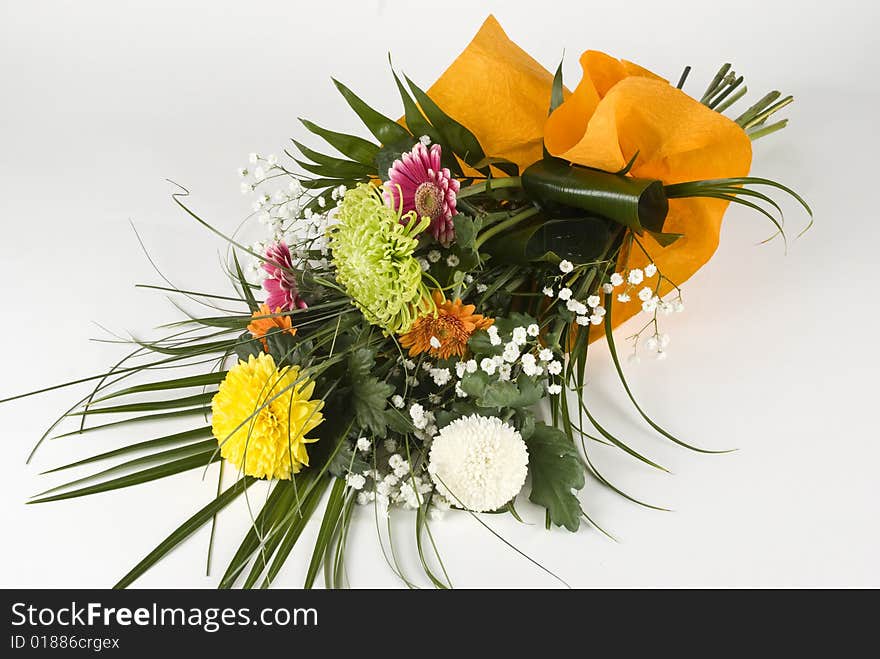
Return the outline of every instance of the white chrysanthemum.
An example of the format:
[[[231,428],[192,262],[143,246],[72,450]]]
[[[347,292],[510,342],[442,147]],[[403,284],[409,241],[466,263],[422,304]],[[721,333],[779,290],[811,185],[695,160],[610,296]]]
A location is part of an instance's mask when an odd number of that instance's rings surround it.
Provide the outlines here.
[[[508,424],[495,417],[485,417],[475,414],[455,420],[441,429],[431,446],[428,470],[440,493],[456,505],[475,512],[496,511],[516,496],[523,486],[527,475],[528,455],[526,445],[518,431]]]

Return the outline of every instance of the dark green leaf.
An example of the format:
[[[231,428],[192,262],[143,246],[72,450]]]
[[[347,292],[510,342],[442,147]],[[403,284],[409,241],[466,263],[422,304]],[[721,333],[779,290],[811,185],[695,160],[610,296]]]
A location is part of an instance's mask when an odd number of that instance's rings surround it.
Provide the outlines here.
[[[379,147],[372,143],[359,137],[331,131],[320,127],[310,121],[300,118],[301,123],[311,132],[321,137],[339,152],[355,161],[368,166],[372,166]]]
[[[512,406],[517,409],[526,408],[537,403],[544,398],[544,393],[543,384],[522,373],[517,379],[517,387],[520,394]]]
[[[376,169],[351,161],[347,161],[339,159],[330,164],[315,164],[296,159],[296,163],[305,170],[318,176],[348,180],[362,179],[376,173]]]
[[[440,134],[440,141],[442,145],[447,147],[467,163],[471,165],[478,163],[485,158],[485,154],[476,137],[472,132],[443,112],[435,102],[409,79],[405,76],[407,82],[415,98],[425,115],[434,127]],[[488,176],[489,170],[488,166],[479,170]]]
[[[219,371],[206,374],[132,386],[109,394],[93,400],[93,404],[113,398],[134,394],[182,388],[210,386],[218,384],[225,379],[227,371]]]
[[[140,416],[100,425],[80,429],[56,436],[54,439],[60,439],[107,429],[124,425],[160,421],[198,415],[203,416],[207,416],[211,411],[210,406]]]
[[[520,393],[517,387],[513,382],[507,381],[495,381],[488,384],[485,388],[482,395],[477,400],[477,404],[482,407],[499,408],[512,407],[520,397]]]
[[[407,91],[392,66],[391,70],[401,98],[404,107],[405,119],[407,127],[414,137],[420,137],[426,135],[435,143],[441,143],[441,137],[439,133],[425,118],[418,106]]]
[[[343,84],[334,78],[333,82],[350,106],[358,115],[370,131],[383,145],[396,142],[410,140],[412,136],[407,130],[391,119],[372,109]]]
[[[246,363],[251,356],[256,357],[264,353],[263,345],[258,339],[254,339],[250,333],[246,332],[239,337],[236,343],[235,352],[238,358]]]
[[[653,237],[657,243],[663,247],[667,247],[685,235],[681,233],[661,232],[649,231],[646,232]]]
[[[175,547],[213,518],[216,513],[226,507],[257,480],[250,477],[246,477],[238,481],[190,518],[179,527],[119,581],[113,588],[118,589],[126,588]]]
[[[668,203],[662,182],[650,179],[639,179],[572,165],[558,159],[544,159],[532,165],[522,173],[522,185],[532,198],[539,200],[546,210],[553,212],[559,206],[578,209],[615,221],[639,233],[644,229],[661,232],[668,210]]]
[[[169,445],[188,442],[194,440],[207,438],[212,436],[212,427],[206,427],[177,433],[159,438],[136,443],[106,452],[43,472],[45,474],[51,473],[92,463],[98,461],[146,449],[153,449]]]
[[[572,491],[581,489],[585,483],[584,470],[577,449],[561,430],[542,423],[536,423],[532,436],[527,441],[529,456],[529,466],[532,482],[531,501],[546,508],[553,523],[564,527],[573,532],[579,529],[581,515],[581,504]]]
[[[371,465],[364,460],[363,453],[357,450],[353,444],[346,442],[340,449],[329,463],[328,471],[332,476],[344,478],[349,472],[359,474],[370,469]]]
[[[377,436],[384,437],[386,432],[386,418],[385,411],[387,404],[387,398],[393,394],[394,386],[388,383],[382,382],[373,376],[361,380],[353,386],[352,398],[357,424],[361,428],[367,429]]]
[[[219,589],[231,588],[240,574],[244,571],[253,553],[258,550],[261,540],[272,528],[277,519],[273,517],[273,512],[283,514],[290,507],[283,504],[293,497],[295,486],[294,482],[289,480],[279,480],[272,489],[254,520],[227,568],[218,585]]]
[[[341,479],[336,479],[333,484],[325,512],[308,569],[304,585],[306,589],[312,588],[319,569],[324,560],[325,552],[330,544],[342,514],[345,500],[345,481]]]
[[[236,270],[236,275],[240,289],[246,300],[249,308],[252,313],[258,311],[259,307],[254,296],[249,283],[243,273],[236,251],[232,250],[233,259]]]
[[[384,145],[379,151],[375,158],[375,162],[379,178],[383,181],[388,181],[388,171],[396,160],[400,159],[403,153],[410,151],[415,143],[415,139],[411,138],[405,141]]]
[[[477,221],[473,218],[463,213],[459,213],[453,219],[455,234],[456,245],[462,249],[467,250],[473,248],[475,238],[481,227],[481,222]]]
[[[484,395],[489,381],[489,376],[481,370],[478,370],[473,373],[466,373],[461,380],[461,388],[470,398],[479,399]]]
[[[548,115],[558,108],[563,103],[564,99],[563,72],[563,63],[561,60],[554,75],[552,84],[549,110]]]
[[[260,588],[267,588],[280,570],[313,514],[331,480],[330,478],[320,477],[300,502],[300,509],[298,513],[286,521],[287,529]]]
[[[372,433],[381,437],[385,437],[386,427],[386,416],[387,398],[393,394],[394,390],[393,385],[381,381],[370,374],[375,363],[374,351],[366,348],[359,348],[351,352],[349,359],[350,376],[352,383],[352,402],[358,427],[368,429]]]
[[[220,459],[219,451],[211,450],[146,469],[142,471],[76,490],[29,501],[29,504],[49,502],[95,494],[140,484],[190,470],[199,467],[203,467]]]
[[[71,413],[70,416],[76,416],[113,413],[126,413],[162,410],[204,405],[206,403],[210,403],[214,396],[215,392],[204,393],[175,399],[136,403],[122,405],[101,407],[94,407],[78,412]]]

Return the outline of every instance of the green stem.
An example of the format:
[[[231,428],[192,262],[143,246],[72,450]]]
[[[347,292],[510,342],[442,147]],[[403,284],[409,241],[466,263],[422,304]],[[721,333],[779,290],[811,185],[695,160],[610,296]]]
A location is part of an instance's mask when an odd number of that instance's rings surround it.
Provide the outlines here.
[[[759,139],[784,128],[788,124],[788,119],[783,120],[768,126],[758,129],[753,129],[747,132],[747,134],[752,141]]]
[[[460,199],[497,189],[516,187],[521,187],[521,181],[519,176],[514,177],[504,177],[487,179],[487,180],[467,187],[459,191],[456,198]]]
[[[532,206],[517,213],[508,219],[492,226],[478,236],[474,244],[474,249],[478,251],[481,246],[488,240],[499,233],[516,225],[536,215],[539,211],[536,207]]]

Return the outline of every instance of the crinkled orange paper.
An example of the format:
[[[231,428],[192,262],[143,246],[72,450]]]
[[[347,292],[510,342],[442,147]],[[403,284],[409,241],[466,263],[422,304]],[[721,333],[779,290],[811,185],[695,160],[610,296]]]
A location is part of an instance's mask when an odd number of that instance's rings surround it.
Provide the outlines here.
[[[437,104],[476,135],[487,155],[511,160],[523,168],[542,158],[542,141],[550,153],[576,163],[609,171],[619,171],[638,152],[631,176],[658,179],[667,184],[694,180],[746,176],[750,170],[751,141],[738,125],[669,84],[666,80],[635,64],[594,51],[585,51],[580,60],[584,76],[576,89],[552,115],[547,118],[553,75],[509,39],[495,18],[490,16],[464,51],[428,91]],[[708,261],[717,247],[726,202],[709,199],[672,199],[664,231],[685,235],[665,249],[646,234],[641,240],[662,273],[680,285]],[[639,310],[637,301],[616,305],[613,320],[615,327]],[[643,267],[649,260],[635,247],[629,261],[630,267]]]

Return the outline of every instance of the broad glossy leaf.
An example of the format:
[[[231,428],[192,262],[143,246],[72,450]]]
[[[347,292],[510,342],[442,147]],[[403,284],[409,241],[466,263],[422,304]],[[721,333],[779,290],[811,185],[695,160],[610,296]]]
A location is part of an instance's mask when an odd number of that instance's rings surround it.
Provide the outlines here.
[[[559,207],[578,209],[619,223],[639,233],[644,229],[661,232],[668,212],[668,201],[661,181],[646,179],[638,179],[573,165],[558,159],[544,159],[530,166],[522,174],[523,189],[533,198],[538,200],[551,215],[558,215]]]

